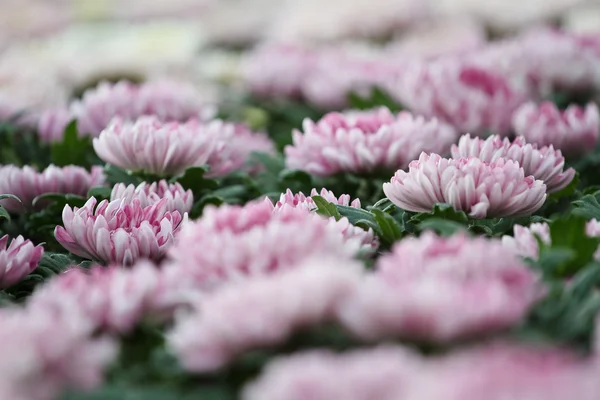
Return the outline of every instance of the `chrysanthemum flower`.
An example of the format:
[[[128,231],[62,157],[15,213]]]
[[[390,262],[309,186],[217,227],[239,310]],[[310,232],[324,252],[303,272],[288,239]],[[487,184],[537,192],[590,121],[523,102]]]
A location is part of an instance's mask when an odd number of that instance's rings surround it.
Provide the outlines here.
[[[267,199],[263,201],[253,202],[242,207],[225,205],[218,208],[210,206],[206,207],[201,218],[188,224],[179,235],[175,244],[169,252],[170,258],[174,260],[175,266],[187,272],[189,279],[194,281],[200,286],[208,288],[224,282],[268,274],[287,269],[312,256],[325,254],[348,258],[352,258],[360,248],[360,240],[356,238],[346,239],[340,232],[339,227],[318,215],[284,205],[278,212],[274,212],[272,203]]]
[[[153,115],[163,122],[179,121],[183,122],[192,119],[208,120],[214,116],[214,109],[206,104],[200,93],[190,84],[168,81],[150,82],[138,85],[123,81],[114,84],[103,82],[96,87],[85,92],[81,100],[74,101],[68,109],[63,111],[51,110],[41,117],[41,121],[45,121],[44,129],[40,129],[41,136],[46,140],[53,141],[62,139],[62,132],[70,120],[77,120],[79,134],[84,135],[98,136],[109,124],[115,117],[128,121],[133,121],[143,116]],[[47,125],[54,118],[55,124]],[[60,126],[61,120],[65,126]]]
[[[275,205],[275,211],[281,210],[285,205],[305,210],[310,213],[318,208],[311,196],[320,196],[331,203],[358,208],[362,207],[359,199],[355,199],[351,201],[350,195],[344,194],[338,197],[331,191],[324,188],[319,192],[315,189],[312,189],[310,196],[306,196],[301,192],[295,194],[289,189],[283,194],[281,194],[280,198]],[[338,222],[333,217],[329,220],[336,224],[346,239],[356,238],[360,240],[365,250],[375,250],[378,246],[378,242],[374,235],[373,229],[365,230],[351,224],[347,218],[341,218]]]
[[[316,123],[308,119],[303,122],[303,132],[293,131],[293,145],[285,148],[287,168],[300,169],[319,176],[329,176],[340,172],[367,173],[404,168],[423,151],[430,152],[445,153],[457,137],[455,131],[451,127],[436,120],[429,120],[404,112],[395,115],[385,108],[368,111],[355,111],[344,113],[329,113]]]
[[[92,167],[91,172],[77,166],[58,167],[51,165],[40,173],[28,165],[22,168],[12,165],[0,166],[0,194],[12,194],[18,197],[22,203],[9,199],[1,200],[0,203],[8,210],[12,212],[19,212],[24,210],[31,210],[33,206],[33,200],[38,196],[51,193],[70,194],[85,196],[91,187],[103,185],[105,178],[101,167]],[[44,205],[37,203],[36,208]]]
[[[55,235],[58,242],[69,251],[82,257],[107,263],[114,263],[124,265],[130,265],[140,258],[155,260],[160,260],[174,240],[174,236],[187,220],[187,214],[182,215],[176,211],[167,211],[168,199],[164,198],[155,204],[143,208],[137,198],[128,204],[121,199],[112,201],[103,200],[96,206],[97,200],[92,196],[82,208],[65,206],[63,213],[63,226],[56,226]]]
[[[199,303],[197,312],[184,317],[176,325],[168,337],[168,343],[186,369],[198,372],[212,371],[221,368],[236,356],[250,349],[275,345],[287,339],[295,330],[321,323],[333,318],[337,304],[354,289],[359,279],[361,267],[360,263],[334,259],[323,262],[311,261],[306,264],[287,266],[295,268],[276,274],[253,278],[243,282],[234,282],[224,285],[218,290],[203,297]]]
[[[519,225],[513,226],[513,236],[505,235],[502,238],[503,245],[520,256],[528,258],[537,259],[539,255],[539,247],[537,238],[547,245],[551,245],[550,228],[547,223],[533,223],[527,227]],[[586,226],[586,235],[589,237],[600,237],[600,222],[594,219],[588,222]],[[600,248],[595,255],[595,259],[600,259]]]
[[[419,238],[404,239],[396,245],[391,254],[384,256],[379,260],[375,274],[363,282],[353,296],[349,297],[340,310],[340,318],[344,325],[361,338],[372,340],[387,337],[402,337],[420,340],[445,341],[496,331],[516,324],[522,319],[541,293],[537,276],[516,256],[506,252],[500,241],[478,238],[470,239],[464,235],[458,235],[448,238],[439,237],[432,233],[425,233]]]
[[[0,361],[0,399],[19,399],[53,400],[59,397],[66,389],[92,390],[102,383],[104,369],[113,361],[117,354],[117,344],[107,337],[94,336],[94,328],[85,315],[76,307],[57,309],[48,305],[47,307],[3,309],[0,313],[0,350],[2,354]]]
[[[7,288],[17,283],[36,269],[44,251],[41,245],[36,246],[30,241],[24,239],[21,235],[9,242],[9,238],[7,234],[0,239],[0,288]]]
[[[178,183],[169,184],[165,179],[158,182],[149,183],[143,182],[136,187],[134,184],[126,185],[122,183],[117,184],[113,187],[110,198],[110,201],[121,199],[130,204],[134,199],[138,199],[142,208],[153,205],[157,203],[165,197],[167,200],[167,211],[177,211],[182,215],[190,211],[193,205],[194,200],[192,190],[186,190]]]
[[[525,104],[515,111],[512,121],[515,132],[525,137],[528,142],[544,146],[552,145],[567,155],[580,155],[592,151],[597,143],[600,132],[600,114],[597,106],[591,102],[583,109],[576,105],[569,106],[565,111],[560,111],[552,102],[545,102],[539,105],[532,103]]]
[[[66,311],[73,308],[78,308],[94,326],[94,330],[100,330],[106,332],[128,333],[145,319],[162,319],[170,316],[177,306],[188,304],[188,298],[184,289],[185,277],[171,275],[148,261],[141,261],[126,270],[117,266],[96,266],[88,270],[75,267],[54,278],[40,288],[36,290],[28,302],[28,307],[45,307],[52,306]]]
[[[189,167],[204,165],[216,148],[216,133],[220,128],[218,124],[213,123],[207,126],[203,125],[196,121],[192,121],[182,124],[176,122],[162,123],[157,117],[142,117],[134,123],[125,122],[117,118],[102,132],[98,138],[94,138],[93,145],[98,156],[107,163],[132,171],[139,171],[159,175],[177,175]]]
[[[280,357],[269,362],[256,380],[246,385],[243,393],[246,400],[304,400],[308,398],[313,400],[348,399],[362,400],[373,399],[409,399],[409,390],[418,385],[418,379],[426,372],[424,363],[420,356],[402,347],[386,345],[372,349],[356,350],[344,353],[337,353],[327,350],[317,350]]]
[[[67,126],[74,118],[74,117],[68,109],[60,108],[56,109],[50,109],[46,110],[41,114],[37,124],[37,134],[41,141],[47,143],[58,142],[62,140],[64,136],[64,132]]]
[[[511,143],[508,138],[501,139],[498,135],[491,136],[486,139],[472,138],[468,134],[461,137],[458,144],[452,146],[451,153],[453,158],[461,158],[476,157],[487,163],[495,162],[501,158],[518,162],[523,169],[526,176],[532,175],[536,179],[542,180],[546,185],[548,193],[559,191],[568,185],[575,176],[575,170],[571,168],[564,171],[565,160],[560,150],[554,150],[553,146],[538,148],[536,144],[528,144],[523,136],[519,136]]]
[[[429,62],[416,62],[408,66],[401,75],[395,93],[401,103],[414,112],[430,118],[435,117],[454,126],[460,132],[469,132],[479,135],[489,131],[503,135],[509,133],[512,113],[519,106],[527,99],[527,93],[502,75],[488,69],[465,64],[457,59],[443,59]]]
[[[383,184],[383,191],[390,200],[400,208],[415,212],[430,212],[436,203],[449,203],[457,210],[462,210],[475,218],[521,216],[531,214],[542,206],[546,197],[546,185],[532,176],[525,176],[524,171],[516,161],[501,159],[491,163],[487,163],[476,158],[445,159],[436,154],[428,155],[424,153],[409,165],[409,173],[399,169],[389,183]]]

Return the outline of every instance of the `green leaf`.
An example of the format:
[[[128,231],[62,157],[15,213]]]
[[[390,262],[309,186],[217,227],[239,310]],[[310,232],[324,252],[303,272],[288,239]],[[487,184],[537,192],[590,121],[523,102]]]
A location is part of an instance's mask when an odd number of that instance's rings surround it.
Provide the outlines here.
[[[590,194],[584,196],[580,199],[573,202],[575,208],[573,211],[574,214],[582,216],[588,219],[600,219],[600,191]]]
[[[52,144],[51,151],[51,156],[53,164],[60,166],[74,165],[85,166],[89,166],[88,158],[90,154],[95,155],[90,136],[78,137],[77,122],[73,121],[66,126],[63,141]]]
[[[8,212],[1,204],[0,206],[0,220],[5,219],[10,222],[11,220],[10,214]]]
[[[108,187],[98,186],[99,187],[94,187],[90,188],[87,194],[88,199],[89,198],[94,197],[99,201],[103,199],[109,199],[111,195],[112,191],[112,189]]]
[[[51,193],[47,193],[42,195],[35,197],[32,203],[33,207],[39,208],[40,205],[47,205],[51,203],[62,209],[67,204],[72,207],[82,207],[88,198],[72,194]]]
[[[132,184],[136,186],[143,182],[143,180],[131,173],[118,167],[108,164],[104,167],[104,173],[106,177],[107,182],[113,185],[119,183],[123,183],[126,185]]]
[[[420,222],[430,218],[435,218],[453,221],[458,222],[463,224],[467,224],[469,220],[468,216],[462,211],[458,211],[453,208],[450,204],[442,203],[436,203],[431,212],[427,212],[419,213],[415,214],[411,219],[411,221]]]
[[[51,271],[55,274],[59,274],[67,270],[71,266],[75,265],[74,260],[69,257],[68,255],[59,253],[46,252],[42,257],[38,266],[38,269],[47,269]]]
[[[200,194],[205,191],[210,191],[215,189],[219,186],[216,180],[204,178],[209,167],[203,166],[189,168],[180,176],[171,180],[177,182],[186,189],[192,190],[195,198],[199,197]]]
[[[398,112],[403,108],[385,91],[378,87],[373,87],[369,95],[367,96],[363,96],[355,92],[351,92],[348,96],[348,102],[351,108],[362,110],[372,109],[378,107],[386,107],[393,112]]]
[[[10,194],[0,194],[0,200],[7,199],[12,199],[18,201],[19,203],[23,203],[22,202],[17,196]]]
[[[318,207],[316,211],[317,214],[327,217],[332,217],[338,220],[342,217],[335,204],[329,202],[320,196],[311,196],[312,199]]]
[[[455,221],[438,218],[430,218],[421,222],[416,226],[419,231],[429,230],[433,230],[438,234],[442,236],[451,236],[456,233],[461,231],[465,231],[465,225],[462,224]]]
[[[403,229],[394,218],[390,215],[378,209],[374,208],[370,211],[374,216],[375,220],[380,228],[381,234],[381,239],[390,245],[402,238],[403,234]]]
[[[283,169],[279,174],[278,178],[281,189],[282,188],[290,189],[293,193],[300,192],[304,192],[308,193],[313,187],[313,183],[312,176],[304,171]]]

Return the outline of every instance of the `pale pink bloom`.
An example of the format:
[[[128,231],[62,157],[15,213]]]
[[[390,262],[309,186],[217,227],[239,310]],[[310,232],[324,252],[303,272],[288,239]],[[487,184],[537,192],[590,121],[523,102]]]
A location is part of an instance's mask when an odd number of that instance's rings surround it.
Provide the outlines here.
[[[354,400],[389,400],[414,399],[407,395],[420,374],[427,371],[423,360],[419,355],[401,347],[386,345],[372,349],[356,350],[344,353],[335,353],[329,350],[316,350],[279,357],[269,362],[256,380],[246,385],[243,392],[243,400],[331,400],[335,399]]]
[[[143,208],[136,198],[131,204],[119,199],[112,201],[103,200],[97,206],[97,200],[92,196],[82,208],[66,206],[63,211],[63,226],[57,226],[55,230],[55,236],[58,242],[69,251],[81,257],[111,263],[130,265],[139,259],[160,260],[164,255],[168,247],[173,243],[175,235],[187,221],[187,213],[182,215],[177,211],[167,211],[168,199],[164,198],[155,204]]]
[[[96,87],[85,92],[81,100],[77,100],[70,104],[68,108],[69,119],[66,111],[48,111],[49,115],[41,118],[50,118],[58,113],[61,119],[55,119],[55,124],[47,134],[42,133],[42,138],[54,141],[63,138],[57,134],[61,131],[59,122],[63,120],[65,127],[70,119],[76,119],[80,135],[98,136],[110,123],[116,117],[126,121],[133,121],[143,116],[152,115],[163,122],[179,121],[183,122],[192,119],[208,120],[214,116],[214,109],[206,104],[200,93],[190,84],[168,81],[150,82],[138,85],[125,81],[121,81],[115,84],[103,82]]]
[[[3,309],[0,313],[0,351],[3,355],[0,359],[0,397],[4,399],[27,400],[53,400],[59,397],[65,389],[92,390],[103,382],[103,370],[113,361],[117,354],[117,345],[113,340],[102,336],[94,336],[94,327],[76,306],[71,308],[57,309],[51,306],[45,307]]]
[[[527,227],[516,224],[513,228],[513,236],[505,235],[502,238],[502,242],[505,248],[509,249],[519,256],[535,259],[539,258],[539,250],[538,239],[543,243],[547,245],[551,245],[550,228],[547,223],[533,223]],[[588,237],[600,237],[600,222],[594,219],[588,222],[586,226],[586,233]],[[595,259],[600,259],[600,248],[595,255]]]
[[[93,145],[97,154],[103,161],[127,170],[144,172],[159,175],[176,175],[181,173],[189,167],[205,165],[217,146],[216,135],[220,130],[220,123],[214,122],[206,126],[196,121],[190,121],[184,124],[176,122],[163,123],[156,117],[142,117],[134,123],[116,119],[103,131],[98,138],[94,138]]]
[[[36,197],[45,194],[70,194],[86,196],[90,188],[103,185],[105,178],[102,167],[92,167],[91,172],[77,166],[58,167],[51,165],[41,172],[29,166],[20,168],[14,165],[0,166],[0,194],[12,194],[19,198],[23,204],[11,199],[0,200],[0,204],[13,213],[33,209],[33,202]],[[44,201],[36,205],[36,209],[43,207]]]
[[[122,333],[128,333],[145,319],[162,319],[170,316],[177,306],[185,305],[189,301],[184,288],[185,277],[179,276],[177,280],[162,269],[147,261],[141,261],[126,269],[116,266],[105,267],[95,266],[88,270],[75,267],[54,278],[37,290],[28,301],[29,307],[42,307],[52,306],[66,311],[77,307],[93,325],[95,330]]]
[[[389,337],[398,337],[434,341],[447,341],[496,331],[518,324],[541,293],[538,278],[517,256],[506,252],[500,241],[477,238],[471,239],[464,235],[443,238],[429,232],[418,238],[404,239],[395,245],[391,254],[383,256],[378,262],[377,271],[360,285],[354,295],[348,298],[340,310],[340,319],[344,325],[361,338],[372,340]]]
[[[168,336],[168,344],[186,369],[197,372],[205,372],[219,369],[240,354],[253,348],[273,346],[283,342],[296,330],[322,323],[333,318],[336,308],[340,301],[352,291],[358,282],[362,266],[356,262],[331,258],[324,261],[313,260],[301,265],[290,265],[293,269],[268,276],[256,277],[243,282],[234,282],[224,285],[218,290],[203,297],[199,303],[197,312],[187,315],[177,322],[173,330]]]
[[[274,143],[265,133],[253,131],[243,124],[235,123],[230,123],[216,120],[206,125],[206,129],[210,132],[213,131],[217,141],[216,150],[212,152],[207,161],[210,168],[206,175],[208,177],[220,177],[238,170],[244,170],[252,174],[257,171],[257,167],[248,165],[252,153],[275,153],[275,148]]]
[[[68,110],[63,108],[57,109],[49,109],[41,113],[37,125],[37,129],[38,137],[44,142],[49,143],[62,141],[66,127],[74,118]]]
[[[359,238],[345,239],[337,226],[315,214],[284,205],[278,212],[274,212],[273,205],[269,199],[264,201],[251,202],[243,206],[224,205],[218,208],[210,206],[206,207],[201,218],[188,224],[179,235],[175,244],[169,251],[169,255],[177,268],[187,271],[188,279],[194,281],[199,286],[209,288],[227,281],[242,280],[252,276],[266,275],[282,270],[290,269],[306,258],[326,254],[332,256],[352,258],[360,248]]]
[[[519,136],[512,142],[507,138],[502,139],[497,135],[493,135],[484,140],[476,137],[473,138],[468,134],[461,137],[458,144],[451,147],[452,158],[461,158],[476,157],[488,163],[495,162],[501,158],[516,161],[524,170],[525,175],[531,175],[545,183],[548,193],[559,191],[568,185],[574,177],[576,171],[571,168],[564,171],[565,161],[560,150],[554,150],[553,146],[538,148],[536,144],[527,143],[524,137]]]
[[[134,199],[138,199],[142,208],[153,205],[157,203],[165,197],[167,200],[167,211],[177,211],[182,215],[190,211],[194,202],[192,190],[186,190],[178,183],[169,183],[165,180],[151,183],[143,182],[136,187],[132,184],[127,186],[123,183],[119,183],[114,186],[111,193],[110,201],[121,199],[130,204]]]
[[[554,348],[547,346],[527,345],[515,343],[493,343],[452,352],[444,356],[433,360],[427,371],[421,371],[421,380],[417,377],[413,383],[419,397],[406,398],[457,400],[473,399],[500,400],[514,399],[541,400],[559,400],[568,399],[595,400],[600,389],[597,377],[597,368],[591,362],[563,348]]]
[[[350,195],[344,194],[338,197],[331,191],[324,188],[319,192],[313,188],[309,197],[305,196],[302,192],[295,194],[289,189],[281,195],[279,200],[275,205],[275,211],[279,211],[285,205],[305,210],[309,212],[315,211],[318,207],[313,201],[312,196],[321,196],[328,202],[354,208],[361,208],[360,199],[351,200]],[[366,230],[351,224],[348,219],[344,217],[337,221],[332,217],[328,220],[336,225],[346,239],[358,238],[361,242],[364,250],[376,250],[379,244],[372,229]]]
[[[489,131],[503,135],[508,134],[510,130],[511,116],[514,110],[529,98],[525,90],[492,69],[479,67],[462,61],[458,58],[446,58],[440,60],[424,62],[420,61],[414,62],[407,66],[400,77],[394,93],[402,104],[415,113],[430,118],[435,117],[454,126],[459,132],[469,132],[481,135]]]
[[[4,289],[14,285],[20,281],[36,269],[44,251],[41,245],[36,246],[29,240],[25,240],[21,235],[9,242],[9,236],[5,235],[0,240],[0,288]]]
[[[316,123],[308,119],[303,122],[303,132],[293,131],[293,145],[285,148],[287,167],[291,169],[301,169],[318,176],[327,176],[342,172],[369,173],[381,170],[392,170],[405,167],[423,151],[443,153],[448,151],[457,136],[455,131],[449,126],[434,119],[429,120],[404,112],[394,115],[386,107],[369,111],[355,111],[343,113],[329,113]]]
[[[541,146],[551,145],[569,155],[579,155],[593,151],[600,134],[600,114],[596,105],[591,103],[583,109],[575,105],[570,106],[564,111],[560,111],[552,102],[545,102],[539,105],[528,103],[516,110],[513,116],[513,126],[516,133],[525,137],[528,142],[535,143]]]
[[[512,217],[528,215],[540,208],[546,199],[546,185],[532,176],[525,176],[524,171],[517,162],[501,158],[490,164],[473,157],[456,159],[446,159],[436,154],[429,155],[422,153],[419,159],[410,163],[408,172],[399,169],[389,183],[384,183],[383,190],[387,197],[400,208],[415,212],[430,212],[436,203],[448,203],[457,210],[464,211],[474,218],[499,217]]]

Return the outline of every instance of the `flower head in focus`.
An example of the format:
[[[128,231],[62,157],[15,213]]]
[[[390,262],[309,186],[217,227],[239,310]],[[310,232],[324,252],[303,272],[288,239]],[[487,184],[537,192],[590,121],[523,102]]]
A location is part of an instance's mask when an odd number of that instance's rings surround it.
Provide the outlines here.
[[[287,168],[303,170],[318,176],[328,176],[343,172],[362,174],[404,168],[423,151],[429,152],[446,153],[456,138],[456,133],[453,128],[434,119],[429,120],[404,112],[394,115],[386,108],[368,111],[355,111],[343,113],[329,113],[316,123],[308,119],[303,122],[303,133],[296,130],[293,134],[293,145],[285,148]]]
[[[361,338],[371,340],[389,337],[402,337],[422,340],[445,341],[492,332],[515,325],[522,319],[541,293],[538,278],[516,255],[508,255],[500,241],[456,235],[449,238],[439,237],[432,233],[425,233],[421,237],[404,239],[396,244],[391,254],[383,256],[379,261],[375,273],[363,282],[342,307],[340,313],[341,322]]]
[[[130,265],[139,259],[161,260],[167,249],[174,242],[174,237],[187,220],[187,214],[182,215],[177,211],[167,211],[168,199],[164,198],[153,205],[142,207],[140,201],[135,199],[130,204],[120,199],[112,201],[103,200],[98,205],[96,199],[92,196],[82,208],[66,206],[63,211],[63,226],[57,226],[55,230],[55,236],[58,242],[69,251],[81,257],[108,263],[114,263],[122,265]]]
[[[527,176],[532,175],[535,179],[542,180],[546,186],[548,193],[556,192],[567,186],[575,176],[575,171],[572,167],[564,171],[565,161],[560,150],[554,150],[552,145],[538,149],[537,145],[527,143],[524,137],[519,136],[512,142],[507,138],[502,139],[497,135],[492,135],[486,139],[474,138],[467,134],[462,136],[457,145],[452,146],[451,153],[453,158],[461,158],[476,157],[487,163],[495,162],[501,158],[518,162]]]
[[[566,154],[572,156],[581,155],[593,150],[598,140],[600,133],[600,114],[597,106],[591,102],[583,109],[576,105],[569,106],[565,111],[560,111],[553,103],[545,102],[538,106],[533,103],[526,103],[515,111],[512,121],[515,132],[524,137],[529,142],[544,146],[552,145]]]
[[[20,281],[36,269],[44,251],[41,245],[36,246],[29,240],[25,240],[22,236],[18,236],[9,243],[9,237],[6,235],[0,238],[0,288],[4,289],[14,285]]]
[[[509,134],[512,112],[529,98],[525,90],[492,69],[466,64],[453,57],[434,61],[413,63],[406,68],[401,75],[395,91],[399,101],[413,112],[430,118],[434,117],[452,125],[460,132],[469,132],[479,135],[489,131],[503,135]]]
[[[19,198],[22,203],[12,199],[0,200],[0,204],[13,213],[34,209],[33,202],[36,197],[45,194],[55,193],[62,194],[72,194],[86,196],[90,188],[102,185],[105,178],[102,167],[93,166],[90,173],[83,168],[76,166],[59,167],[51,165],[41,172],[29,166],[20,168],[14,165],[0,166],[0,194],[12,194]],[[43,201],[34,208],[43,207]]]
[[[415,212],[429,212],[436,203],[450,203],[456,210],[464,211],[474,218],[520,216],[528,215],[540,208],[546,199],[546,186],[541,180],[537,180],[532,176],[525,176],[524,171],[517,162],[501,158],[490,164],[473,157],[456,159],[446,159],[436,154],[428,155],[424,153],[418,159],[410,163],[408,172],[398,170],[389,183],[383,184],[383,191],[390,200],[400,208]]]
[[[338,226],[316,214],[285,205],[276,213],[270,200],[257,201],[241,206],[224,205],[218,208],[210,206],[206,207],[201,218],[188,224],[181,232],[169,253],[175,267],[184,271],[198,286],[208,288],[233,280],[242,280],[254,276],[268,275],[283,270],[292,268],[301,261],[313,256],[325,254],[350,259],[357,253],[361,245],[361,238],[346,238],[342,235]]]
[[[138,199],[142,208],[153,205],[157,203],[164,198],[167,198],[167,211],[177,211],[182,215],[190,211],[193,205],[193,194],[191,190],[186,190],[178,183],[169,184],[165,179],[160,181],[151,183],[143,182],[137,186],[133,185],[127,185],[123,183],[119,183],[114,186],[111,193],[110,201],[121,199],[128,203],[132,203],[134,199]]]

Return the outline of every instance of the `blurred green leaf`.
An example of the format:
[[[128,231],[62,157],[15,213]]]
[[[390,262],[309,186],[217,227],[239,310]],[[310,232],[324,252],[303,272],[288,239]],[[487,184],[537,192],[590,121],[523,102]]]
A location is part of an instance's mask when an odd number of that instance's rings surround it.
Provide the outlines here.
[[[575,208],[573,211],[574,214],[582,216],[588,219],[600,219],[600,191],[590,194],[584,196],[580,199],[573,202]]]
[[[451,236],[456,233],[462,231],[464,232],[466,227],[462,224],[455,221],[438,218],[433,217],[425,220],[421,222],[416,226],[419,231],[431,230],[442,236]]]
[[[92,140],[90,136],[78,137],[77,122],[72,120],[66,127],[62,142],[53,143],[51,149],[51,158],[54,165],[61,166],[74,165],[88,167],[91,165],[90,158],[95,157],[95,152],[92,145]]]
[[[97,187],[93,187],[88,191],[87,196],[89,198],[94,197],[99,201],[110,198],[112,191],[112,189],[108,187],[99,186]]]
[[[317,207],[316,213],[323,216],[328,217],[332,217],[338,220],[342,217],[338,210],[335,204],[329,202],[321,196],[310,196],[315,203]]]
[[[107,182],[112,185],[119,183],[123,183],[126,185],[132,184],[137,186],[144,181],[139,177],[127,171],[113,165],[107,164],[104,168],[104,173],[106,177]]]

